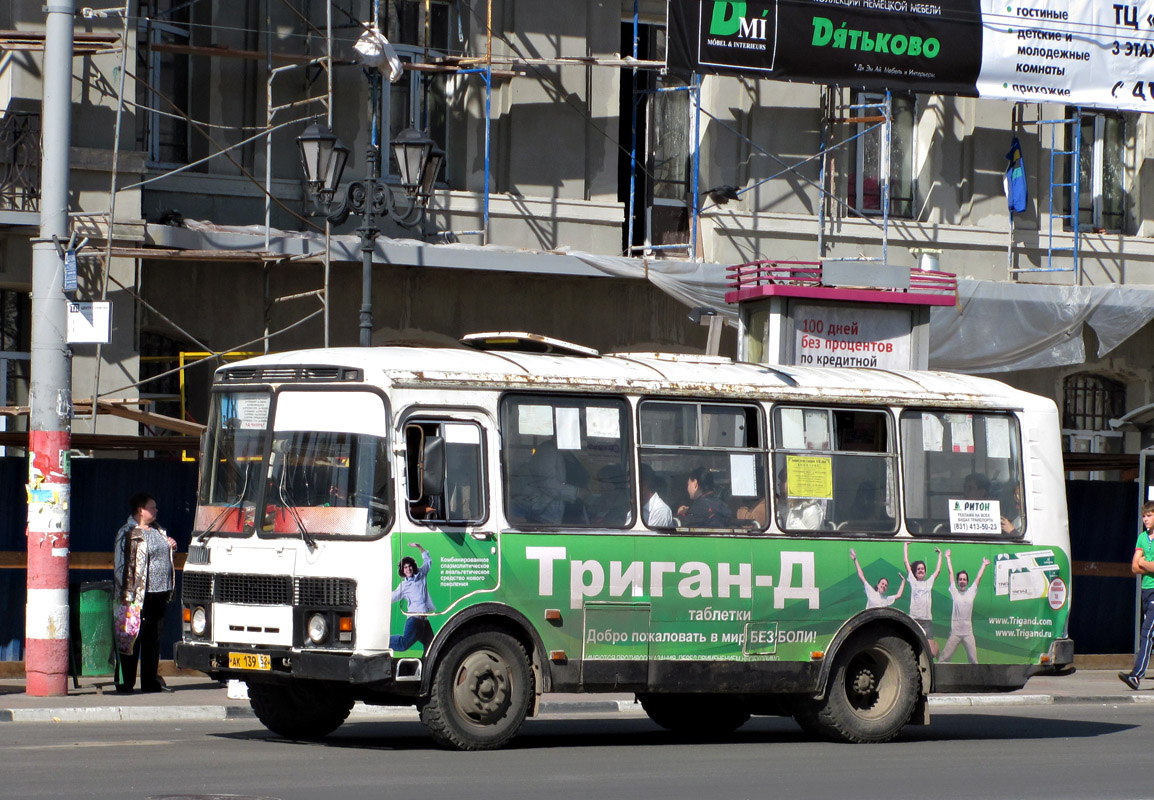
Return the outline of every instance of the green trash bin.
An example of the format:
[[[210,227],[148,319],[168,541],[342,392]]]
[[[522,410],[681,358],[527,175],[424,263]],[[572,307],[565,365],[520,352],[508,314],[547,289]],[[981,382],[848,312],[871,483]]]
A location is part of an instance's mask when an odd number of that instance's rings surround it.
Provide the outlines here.
[[[70,612],[72,671],[73,676],[112,676],[116,670],[115,643],[113,628],[113,581],[100,581],[84,583],[71,587]]]

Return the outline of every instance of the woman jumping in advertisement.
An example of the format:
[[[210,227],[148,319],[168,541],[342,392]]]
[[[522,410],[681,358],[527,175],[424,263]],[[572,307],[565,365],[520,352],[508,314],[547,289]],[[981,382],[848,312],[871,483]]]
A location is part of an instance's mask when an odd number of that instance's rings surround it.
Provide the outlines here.
[[[967,571],[955,572],[952,565],[951,552],[948,548],[945,553],[951,583],[949,589],[953,602],[950,634],[940,658],[941,662],[949,662],[959,644],[964,647],[969,663],[978,664],[976,643],[972,625],[972,615],[977,589],[986,567],[990,562],[988,558],[983,558],[978,573],[971,585]]]
[[[888,578],[881,578],[875,586],[871,585],[866,578],[858,560],[855,550],[851,548],[849,552],[857,570],[858,575],[862,582],[867,599],[866,609],[890,607],[902,594],[906,584],[905,578],[903,576],[898,590],[894,596],[887,596]]]
[[[432,565],[431,555],[418,543],[414,542],[409,545],[421,551],[422,563],[419,568],[414,559],[408,556],[403,557],[398,564],[398,572],[402,580],[391,595],[392,602],[396,603],[402,599],[407,601],[405,626],[402,634],[390,636],[390,648],[396,651],[408,650],[419,641],[426,650],[433,637],[432,627],[424,615],[437,611],[428,593],[427,577]]]
[[[927,576],[927,566],[924,561],[918,560],[911,563],[909,559],[909,543],[906,541],[904,548],[904,560],[908,574],[907,579],[911,587],[910,608],[909,614],[922,628],[926,636],[932,656],[936,659],[939,651],[938,646],[933,637],[932,610],[932,591],[934,581],[940,572],[942,561],[942,551],[937,547],[933,547],[938,556],[937,565],[932,575]]]

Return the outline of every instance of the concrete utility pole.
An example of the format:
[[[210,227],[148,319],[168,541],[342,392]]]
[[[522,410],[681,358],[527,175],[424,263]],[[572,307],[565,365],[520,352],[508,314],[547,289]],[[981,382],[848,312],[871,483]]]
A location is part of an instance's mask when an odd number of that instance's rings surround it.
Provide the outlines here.
[[[26,692],[34,696],[67,695],[69,631],[70,429],[72,411],[70,351],[66,342],[67,305],[63,289],[64,261],[58,247],[69,241],[69,164],[75,0],[48,0],[43,74],[41,215],[39,239],[34,243],[32,309],[27,548],[27,590],[25,654]]]

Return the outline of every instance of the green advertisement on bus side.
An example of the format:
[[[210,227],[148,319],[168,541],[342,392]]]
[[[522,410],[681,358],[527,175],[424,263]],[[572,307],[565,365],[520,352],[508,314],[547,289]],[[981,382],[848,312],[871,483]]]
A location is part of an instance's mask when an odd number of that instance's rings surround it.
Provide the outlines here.
[[[414,616],[427,621],[428,629],[420,642],[396,641],[410,646],[404,655],[418,655],[450,616],[475,603],[491,601],[509,605],[537,624],[545,650],[563,650],[572,658],[605,660],[806,661],[826,649],[845,621],[870,608],[887,607],[908,616],[924,630],[939,663],[1036,664],[1054,639],[1066,636],[1070,566],[1060,548],[995,542],[835,541],[738,537],[502,534],[501,544],[426,530],[394,538],[395,558],[415,555],[414,542],[426,550],[429,566],[422,577],[393,577],[392,633],[415,628]],[[421,613],[398,594],[406,581],[425,580],[432,611]],[[546,610],[559,612],[560,620],[545,623]]]

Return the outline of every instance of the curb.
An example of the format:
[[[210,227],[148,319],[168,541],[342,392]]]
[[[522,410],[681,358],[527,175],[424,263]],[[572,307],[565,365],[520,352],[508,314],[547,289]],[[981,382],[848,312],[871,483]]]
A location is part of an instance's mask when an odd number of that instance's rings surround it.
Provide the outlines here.
[[[255,719],[255,715],[249,705],[190,706],[121,706],[0,709],[0,722],[78,723],[94,722],[233,721]],[[1010,707],[1087,704],[1118,705],[1125,704],[1154,705],[1154,695],[1082,695],[1076,696],[1037,694],[1033,695],[943,695],[929,697],[929,706],[936,709]],[[542,701],[540,708],[541,715],[591,713],[627,713],[640,711],[640,706],[634,700],[591,700],[587,701]],[[412,707],[367,706],[358,702],[350,714],[350,721],[370,721],[374,719],[416,718],[418,712]]]
[[[66,722],[71,723],[96,722],[209,721],[219,721],[253,716],[251,709],[244,707],[218,706],[177,706],[163,707],[119,706],[75,707],[24,709],[0,709],[0,721],[17,722]]]

